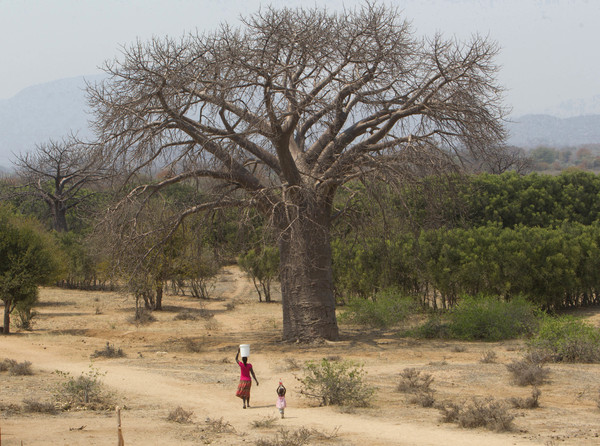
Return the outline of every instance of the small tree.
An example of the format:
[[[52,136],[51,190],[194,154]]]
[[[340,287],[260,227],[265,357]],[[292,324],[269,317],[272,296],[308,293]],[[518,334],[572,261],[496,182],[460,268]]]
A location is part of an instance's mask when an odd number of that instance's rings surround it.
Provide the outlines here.
[[[240,257],[239,262],[240,267],[251,277],[258,294],[260,303],[264,295],[265,302],[271,302],[271,282],[278,276],[279,270],[279,253],[277,249],[268,245],[260,249],[251,249],[244,255]]]
[[[15,214],[5,206],[0,206],[0,298],[4,303],[4,317],[3,334],[10,334],[10,314],[18,305],[21,311],[26,311],[31,308],[37,299],[37,286],[49,282],[58,271],[60,263],[56,255],[56,248],[51,240],[43,231],[37,222]]]

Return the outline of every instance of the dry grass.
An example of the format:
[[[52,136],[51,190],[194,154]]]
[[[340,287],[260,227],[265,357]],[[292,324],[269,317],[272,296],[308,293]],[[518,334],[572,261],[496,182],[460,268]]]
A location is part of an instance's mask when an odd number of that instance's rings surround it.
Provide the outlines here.
[[[443,403],[437,407],[441,413],[443,422],[453,422],[464,428],[473,428],[484,427],[489,430],[500,432],[508,431],[512,430],[512,422],[514,419],[514,415],[510,414],[506,405],[502,402],[498,401],[491,397],[485,398],[473,398],[469,401],[461,405],[456,403],[450,402]]]
[[[192,418],[195,412],[191,411],[184,410],[180,405],[176,408],[171,410],[167,416],[166,420],[172,422],[183,424],[187,424],[192,423]]]
[[[542,358],[530,355],[526,355],[523,359],[514,361],[506,365],[507,369],[511,374],[513,383],[519,386],[526,386],[530,385],[535,386],[541,385],[547,381],[550,371],[548,368],[543,366]]]
[[[539,398],[541,395],[541,391],[537,387],[533,387],[531,396],[526,398],[516,398],[516,397],[509,399],[509,403],[515,408],[522,409],[533,409],[539,407]]]

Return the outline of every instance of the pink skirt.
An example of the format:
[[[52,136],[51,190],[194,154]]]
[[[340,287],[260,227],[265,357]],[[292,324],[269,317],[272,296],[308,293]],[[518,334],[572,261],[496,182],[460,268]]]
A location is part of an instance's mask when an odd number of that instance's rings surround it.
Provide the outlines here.
[[[276,403],[276,407],[279,409],[284,409],[286,406],[286,402],[285,397],[279,396]]]

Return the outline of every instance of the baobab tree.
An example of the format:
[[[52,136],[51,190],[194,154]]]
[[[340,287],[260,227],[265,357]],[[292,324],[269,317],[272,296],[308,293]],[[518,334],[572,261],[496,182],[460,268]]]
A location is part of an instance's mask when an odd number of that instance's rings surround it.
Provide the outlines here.
[[[52,218],[52,228],[59,232],[68,232],[67,212],[76,207],[89,198],[95,193],[90,187],[95,183],[107,178],[107,172],[97,151],[93,151],[89,145],[78,141],[73,136],[60,141],[50,141],[36,146],[35,150],[17,155],[13,163],[21,183],[17,188],[19,194],[44,201],[48,207]]]
[[[190,34],[179,39],[157,38],[126,47],[120,59],[106,64],[107,80],[89,88],[90,103],[96,114],[96,131],[102,136],[101,145],[120,166],[134,172],[162,161],[166,177],[133,190],[127,200],[191,178],[210,178],[218,197],[182,210],[173,224],[179,224],[185,216],[213,206],[252,206],[264,215],[275,230],[279,246],[283,317],[284,340],[338,339],[332,281],[330,234],[336,192],[347,183],[361,179],[381,179],[402,182],[411,177],[459,166],[458,148],[478,153],[479,159],[504,139],[502,89],[497,85],[496,44],[476,35],[464,43],[437,35],[429,39],[418,38],[396,8],[367,3],[357,9],[334,12],[318,9],[266,9],[242,19],[239,29],[224,25],[212,34]]]

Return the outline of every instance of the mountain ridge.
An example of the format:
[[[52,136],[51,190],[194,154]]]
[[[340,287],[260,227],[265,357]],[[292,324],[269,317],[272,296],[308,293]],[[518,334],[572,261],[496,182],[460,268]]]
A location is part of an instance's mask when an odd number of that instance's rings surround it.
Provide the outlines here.
[[[93,134],[88,124],[92,114],[87,105],[85,90],[86,82],[95,83],[107,76],[101,74],[66,78],[25,88],[11,98],[0,100],[0,171],[10,169],[14,154],[33,150],[35,146],[53,140],[59,140],[73,133],[83,139],[91,138]],[[586,114],[578,116],[558,116],[542,113],[513,117],[505,124],[509,134],[507,144],[529,149],[543,145],[558,148],[600,143],[600,114]],[[600,95],[590,97],[587,102],[582,99],[567,101],[556,107],[557,115],[587,110],[589,111],[600,110]]]

